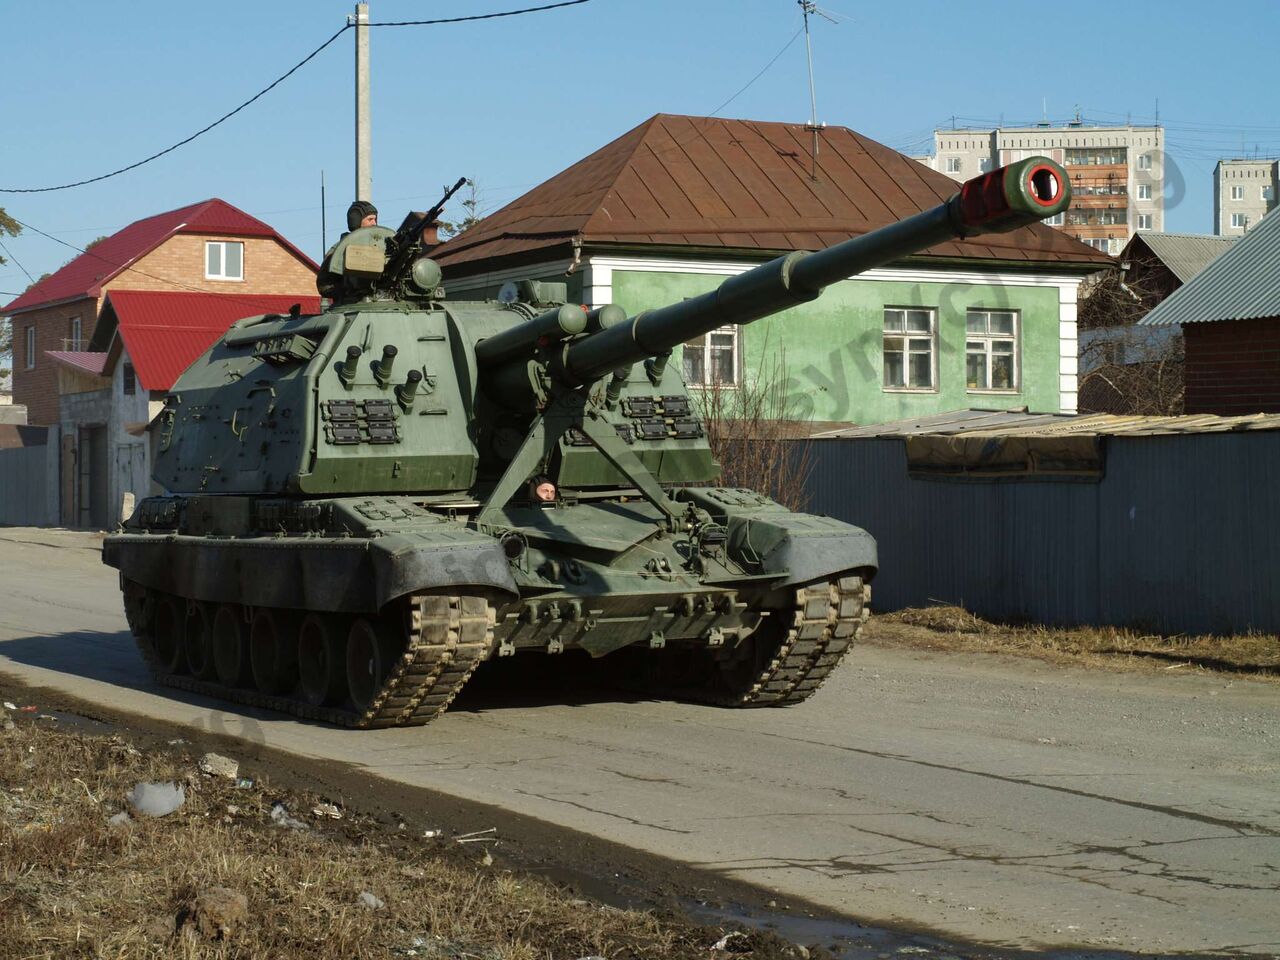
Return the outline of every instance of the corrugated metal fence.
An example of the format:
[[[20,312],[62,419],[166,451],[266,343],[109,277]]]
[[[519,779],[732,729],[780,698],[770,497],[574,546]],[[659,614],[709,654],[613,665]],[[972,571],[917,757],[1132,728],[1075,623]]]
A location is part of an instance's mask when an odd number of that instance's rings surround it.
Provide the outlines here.
[[[1280,431],[1104,437],[1105,473],[1099,482],[919,479],[910,477],[902,438],[811,440],[813,464],[809,511],[828,514],[868,529],[878,540],[882,568],[874,583],[876,607],[884,611],[938,602],[957,603],[984,617],[1024,619],[1043,623],[1132,625],[1170,633],[1280,632]]]
[[[59,490],[58,477],[59,431],[55,428],[48,428],[45,444],[0,449],[0,525],[56,526],[59,521]]]

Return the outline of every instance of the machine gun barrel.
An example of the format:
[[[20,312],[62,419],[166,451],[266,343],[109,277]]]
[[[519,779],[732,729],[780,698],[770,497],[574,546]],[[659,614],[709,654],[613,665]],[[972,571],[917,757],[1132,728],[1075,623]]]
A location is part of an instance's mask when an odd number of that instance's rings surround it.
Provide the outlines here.
[[[688,300],[638,314],[626,322],[599,330],[569,343],[563,355],[563,372],[573,382],[586,383],[639,360],[667,354],[673,347],[727,324],[746,324],[818,297],[827,285],[922,250],[943,241],[993,232],[1005,232],[1057,215],[1069,207],[1070,187],[1066,172],[1049,158],[1031,157],[967,181],[956,194],[942,204],[898,222],[813,253],[795,251],[723,282],[716,290]]]
[[[409,216],[387,243],[388,260],[384,274],[389,277],[398,277],[419,247],[422,230],[437,221],[451,197],[468,182],[466,177],[460,177],[452,186],[446,189],[441,199],[429,210],[419,217]]]

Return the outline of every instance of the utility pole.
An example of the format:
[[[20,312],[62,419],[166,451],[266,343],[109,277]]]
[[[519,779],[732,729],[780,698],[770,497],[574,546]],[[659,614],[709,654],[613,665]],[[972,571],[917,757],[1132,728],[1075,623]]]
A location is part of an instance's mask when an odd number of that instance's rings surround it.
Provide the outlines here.
[[[357,2],[354,17],[351,21],[355,27],[355,71],[356,75],[355,96],[356,153],[355,162],[355,197],[359,200],[372,201],[370,89],[369,38],[369,10],[367,2]]]

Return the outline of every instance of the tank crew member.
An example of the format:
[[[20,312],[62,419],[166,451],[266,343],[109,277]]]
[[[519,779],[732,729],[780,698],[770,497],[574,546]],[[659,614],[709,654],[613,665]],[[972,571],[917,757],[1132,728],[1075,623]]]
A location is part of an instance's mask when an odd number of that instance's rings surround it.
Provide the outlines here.
[[[350,232],[360,228],[378,225],[378,210],[371,202],[364,200],[356,200],[348,207],[347,220],[348,231],[341,236],[345,237]],[[331,274],[328,268],[333,252],[337,245],[336,242],[326,253],[317,276],[317,290],[323,298],[334,298],[340,287],[338,279]]]
[[[349,207],[347,213],[347,223],[349,232],[360,228],[378,225],[378,210],[371,202],[364,200],[356,200]]]

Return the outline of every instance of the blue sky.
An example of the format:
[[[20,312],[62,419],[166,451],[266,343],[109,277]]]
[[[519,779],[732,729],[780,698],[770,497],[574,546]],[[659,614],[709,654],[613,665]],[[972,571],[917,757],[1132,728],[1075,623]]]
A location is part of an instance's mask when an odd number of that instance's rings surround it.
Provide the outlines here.
[[[932,128],[959,119],[1012,123],[1039,120],[1044,100],[1051,120],[1065,120],[1078,108],[1087,120],[1148,122],[1158,103],[1173,163],[1166,230],[1210,232],[1215,159],[1247,151],[1280,156],[1280,111],[1275,103],[1274,44],[1280,9],[1275,0],[1046,3],[820,0],[839,23],[817,18],[813,27],[819,117],[913,153],[929,146]],[[593,0],[580,6],[504,20],[445,26],[376,29],[373,33],[374,198],[389,222],[437,197],[441,186],[465,175],[477,180],[483,211],[491,211],[657,112],[709,115],[784,50],[764,74],[720,111],[721,116],[803,122],[810,112],[801,16],[795,0]],[[44,186],[96,175],[139,159],[193,132],[266,85],[340,27],[354,4],[335,0],[275,0],[253,4],[48,2],[4,4],[6,43],[0,187]],[[0,194],[0,205],[23,220],[79,246],[146,215],[217,195],[270,222],[315,257],[320,255],[320,171],[327,178],[329,239],[340,229],[353,181],[353,34],[349,32],[277,89],[208,135],[143,168],[94,185],[48,194]],[[371,0],[372,20],[422,19],[516,9],[523,0]],[[4,243],[34,276],[57,268],[73,251],[28,232]],[[22,291],[27,279],[13,262],[0,267],[0,291]]]

